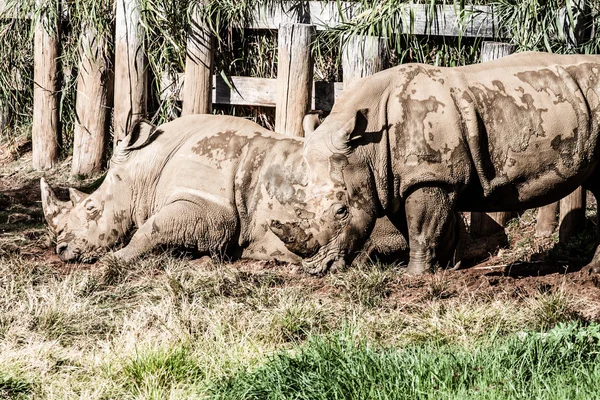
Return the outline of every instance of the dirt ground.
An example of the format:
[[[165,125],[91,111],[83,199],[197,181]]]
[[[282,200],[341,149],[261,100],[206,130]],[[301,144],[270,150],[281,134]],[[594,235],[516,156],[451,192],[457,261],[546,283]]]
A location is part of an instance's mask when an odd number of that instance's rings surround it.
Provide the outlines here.
[[[441,299],[471,296],[499,299],[507,298],[524,298],[538,294],[560,290],[581,300],[586,306],[582,312],[588,319],[600,319],[600,277],[582,272],[581,268],[592,255],[594,246],[593,239],[595,208],[593,203],[593,209],[588,209],[588,223],[582,230],[582,234],[569,244],[557,244],[557,235],[546,238],[535,238],[535,213],[531,209],[509,222],[506,232],[492,237],[471,240],[465,247],[470,258],[460,270],[444,270],[432,275],[417,277],[408,277],[400,273],[388,285],[386,298],[398,304],[414,304],[434,297]],[[0,164],[0,257],[15,256],[34,261],[43,261],[55,268],[57,272],[66,274],[77,268],[96,268],[93,264],[63,264],[54,252],[54,239],[45,226],[40,202],[39,177],[43,175],[30,169],[27,158]],[[232,267],[251,274],[260,274],[266,270],[279,276],[284,284],[309,285],[317,291],[339,290],[324,276],[311,276],[302,272],[297,266],[247,260],[233,262]],[[95,180],[78,181],[68,178],[68,159],[53,172],[44,174],[54,186],[59,197],[66,198],[68,185],[73,185],[85,191]],[[201,268],[207,259],[193,260]]]

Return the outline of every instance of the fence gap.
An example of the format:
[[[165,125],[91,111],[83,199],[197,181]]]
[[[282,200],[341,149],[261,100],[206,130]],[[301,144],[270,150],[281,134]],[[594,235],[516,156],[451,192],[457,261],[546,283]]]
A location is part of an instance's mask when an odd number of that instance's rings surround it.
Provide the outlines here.
[[[41,11],[35,25],[34,42],[34,92],[32,134],[32,158],[33,168],[39,170],[51,168],[57,163],[60,139],[59,112],[57,93],[60,89],[59,69],[58,65],[60,33],[60,25],[58,20],[60,13],[60,0],[54,0],[50,1],[36,0],[36,6]]]
[[[315,25],[294,23],[281,24],[278,34],[278,67],[277,86],[275,131],[290,136],[303,136],[302,122],[303,118],[310,110],[312,97],[313,75],[313,61],[311,51],[311,46],[316,30]]]

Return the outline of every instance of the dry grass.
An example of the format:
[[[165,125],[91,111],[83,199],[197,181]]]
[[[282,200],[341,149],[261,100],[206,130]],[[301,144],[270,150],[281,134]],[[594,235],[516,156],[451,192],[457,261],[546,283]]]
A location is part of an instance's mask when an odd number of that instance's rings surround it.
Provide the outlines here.
[[[411,284],[398,271],[377,265],[321,278],[314,278],[279,267],[254,263],[225,264],[207,260],[188,260],[165,256],[155,256],[134,264],[122,265],[109,258],[93,266],[75,266],[69,271],[40,260],[24,260],[12,255],[0,257],[0,392],[12,396],[51,398],[185,398],[200,396],[212,380],[225,376],[240,367],[249,367],[262,363],[266,354],[301,343],[310,337],[343,330],[356,337],[398,346],[431,341],[467,345],[521,331],[550,328],[560,322],[580,319],[581,304],[565,291],[549,291],[530,297],[516,298],[509,296],[490,297],[485,290],[459,291],[441,274],[432,279],[431,286],[418,301],[408,300],[401,295]]]

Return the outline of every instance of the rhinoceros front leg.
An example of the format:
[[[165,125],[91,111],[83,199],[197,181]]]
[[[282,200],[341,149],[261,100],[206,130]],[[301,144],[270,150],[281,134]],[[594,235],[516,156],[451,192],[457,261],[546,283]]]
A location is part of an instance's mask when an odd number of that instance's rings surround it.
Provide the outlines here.
[[[210,202],[191,202],[187,200],[181,200],[166,205],[144,223],[140,227],[133,236],[127,246],[116,252],[115,257],[124,261],[130,261],[154,249],[159,246],[192,247],[196,248],[202,253],[219,254],[228,245],[236,233],[237,221],[234,211],[227,207]]]
[[[446,266],[451,259],[456,245],[457,237],[456,233],[457,221],[454,209],[454,201],[455,195],[437,187],[425,187],[418,189],[408,196],[405,203],[406,217],[408,229],[410,256],[407,273],[413,275],[434,271],[441,266]]]

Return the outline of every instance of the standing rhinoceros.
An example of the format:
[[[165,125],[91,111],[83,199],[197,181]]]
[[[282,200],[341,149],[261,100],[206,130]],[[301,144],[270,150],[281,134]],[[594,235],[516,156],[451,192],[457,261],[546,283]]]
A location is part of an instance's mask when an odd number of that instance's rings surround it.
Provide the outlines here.
[[[58,201],[45,179],[41,180],[42,203],[47,223],[58,236],[56,250],[63,261],[91,261],[125,240],[133,229],[138,227],[128,244],[114,254],[121,260],[130,260],[162,245],[196,248],[200,253],[299,262],[299,257],[287,249],[268,228],[268,220],[274,218],[289,220],[303,207],[307,181],[302,154],[303,140],[283,136],[267,130],[250,121],[234,117],[203,115],[193,115],[180,118],[157,127],[141,121],[117,147],[102,185],[91,196],[70,188],[71,201]],[[370,249],[400,250],[407,245],[400,234],[391,230],[389,223],[382,225],[380,240],[373,240]],[[288,246],[302,256],[311,254],[301,252],[300,243],[304,246],[311,243],[312,237],[285,237]]]
[[[488,63],[454,68],[443,68],[419,64],[407,64],[381,72],[358,81],[342,93],[331,113],[305,144],[304,153],[309,175],[305,207],[298,219],[287,224],[275,224],[299,235],[314,236],[320,247],[304,263],[326,265],[348,262],[373,227],[376,216],[387,215],[398,227],[407,224],[410,251],[409,272],[415,274],[433,270],[451,260],[457,237],[457,211],[510,211],[540,206],[557,200],[581,185],[598,196],[600,192],[599,148],[600,120],[600,56],[554,55],[543,53],[522,53]],[[600,268],[600,249],[588,267],[595,272]]]

